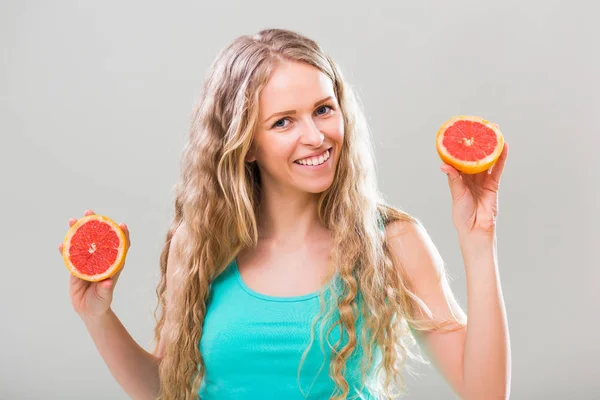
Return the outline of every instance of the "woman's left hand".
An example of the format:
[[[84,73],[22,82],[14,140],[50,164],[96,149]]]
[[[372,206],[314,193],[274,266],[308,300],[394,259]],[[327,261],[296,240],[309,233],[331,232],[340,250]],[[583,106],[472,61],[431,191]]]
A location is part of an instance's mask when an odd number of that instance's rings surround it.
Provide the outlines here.
[[[508,143],[505,142],[503,150],[499,158],[490,169],[476,174],[465,174],[460,172],[453,167],[445,163],[439,168],[448,175],[448,183],[450,188],[452,200],[452,216],[454,224],[459,234],[468,236],[473,234],[494,235],[495,231],[498,212],[498,198],[499,184],[508,154]]]

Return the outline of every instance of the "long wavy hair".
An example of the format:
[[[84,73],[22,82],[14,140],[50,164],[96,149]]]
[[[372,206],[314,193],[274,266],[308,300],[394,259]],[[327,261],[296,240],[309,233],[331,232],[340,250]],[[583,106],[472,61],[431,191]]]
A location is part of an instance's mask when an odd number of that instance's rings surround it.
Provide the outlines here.
[[[455,321],[433,323],[417,319],[419,309],[431,317],[431,312],[413,292],[406,278],[392,258],[382,226],[394,221],[421,224],[417,219],[385,203],[377,187],[370,131],[357,96],[344,78],[338,65],[312,40],[296,32],[280,29],[265,29],[256,34],[238,37],[219,53],[204,81],[200,98],[193,112],[189,137],[182,154],[180,179],[175,187],[175,212],[160,259],[161,278],[157,288],[158,304],[156,310],[155,342],[166,341],[160,364],[160,399],[196,399],[206,369],[199,347],[211,284],[226,268],[242,248],[257,245],[257,211],[261,196],[261,181],[256,163],[246,163],[245,157],[250,149],[259,114],[259,95],[274,68],[281,62],[290,61],[306,63],[319,69],[331,79],[344,121],[344,140],[332,185],[319,195],[318,216],[333,238],[331,271],[324,285],[329,282],[332,296],[327,305],[320,295],[321,314],[337,317],[329,331],[336,327],[344,332],[345,341],[332,344],[329,373],[336,385],[332,399],[346,399],[351,389],[344,375],[348,358],[360,347],[363,354],[361,364],[362,378],[370,370],[379,377],[376,389],[380,396],[389,399],[403,392],[405,387],[402,371],[408,357],[424,360],[411,352],[408,345],[415,342],[409,328],[420,330],[445,329]],[[167,264],[173,236],[178,230],[178,272],[181,283],[167,300]],[[356,323],[360,317],[363,322],[359,331]],[[369,369],[377,358],[376,369]]]

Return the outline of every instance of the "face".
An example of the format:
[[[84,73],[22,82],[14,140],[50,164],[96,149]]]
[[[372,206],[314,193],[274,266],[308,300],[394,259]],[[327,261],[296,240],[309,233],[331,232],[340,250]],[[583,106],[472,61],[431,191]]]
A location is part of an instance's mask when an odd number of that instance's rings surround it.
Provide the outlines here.
[[[252,150],[246,161],[256,161],[260,171],[263,188],[268,185],[311,193],[319,193],[325,191],[332,184],[344,137],[344,129],[343,118],[335,95],[332,81],[318,69],[307,64],[294,62],[286,62],[279,65],[274,71],[259,97],[259,119],[252,146]]]

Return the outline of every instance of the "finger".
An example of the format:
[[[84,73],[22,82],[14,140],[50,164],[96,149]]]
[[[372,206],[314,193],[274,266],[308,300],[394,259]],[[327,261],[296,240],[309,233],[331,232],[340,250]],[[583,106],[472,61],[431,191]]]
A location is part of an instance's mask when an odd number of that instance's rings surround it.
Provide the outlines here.
[[[95,211],[89,210],[91,209],[87,209],[84,211],[84,215],[87,216],[96,214],[93,212]],[[69,226],[71,227],[79,220],[75,218],[74,218],[70,218],[69,221]]]
[[[120,226],[120,227],[124,232],[128,237],[129,235],[129,233],[127,225],[124,223],[122,223],[118,225]]]
[[[451,192],[451,196],[453,200],[457,200],[461,198],[465,193],[467,189],[465,182],[464,183],[463,178],[458,170],[451,166],[446,164],[444,164],[439,168],[447,175],[448,179],[448,184]]]
[[[83,288],[85,288],[91,284],[91,282],[82,279],[72,274],[70,274],[70,279],[69,277],[70,282],[70,286],[75,290],[79,290]]]
[[[102,288],[106,290],[110,290],[114,285],[114,280],[113,278],[109,278],[99,283],[102,287]]]
[[[125,234],[128,242],[128,245],[131,246],[131,243],[129,231],[127,225],[124,223],[122,223],[119,225]]]
[[[441,164],[443,165],[439,168],[450,178],[455,179],[461,175],[460,171],[450,165],[446,164]]]
[[[112,294],[112,290],[114,287],[114,281],[109,278],[95,283],[94,287],[96,295],[97,295],[99,299],[106,300],[111,298]]]
[[[58,249],[60,254],[62,255],[63,245],[61,242],[59,245],[58,243]]]
[[[122,271],[124,267],[124,265],[121,269],[110,278],[108,279],[112,279],[116,284],[116,282],[119,278]]]
[[[494,181],[498,183],[500,182],[500,178],[503,172],[508,154],[508,147],[509,147],[507,142],[505,142],[504,145],[503,150],[500,156],[492,168],[491,177]]]

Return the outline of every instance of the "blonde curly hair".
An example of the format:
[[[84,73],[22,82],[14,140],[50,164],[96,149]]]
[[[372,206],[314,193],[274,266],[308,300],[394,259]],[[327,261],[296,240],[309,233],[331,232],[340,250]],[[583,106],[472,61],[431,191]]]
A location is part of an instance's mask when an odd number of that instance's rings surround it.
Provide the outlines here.
[[[377,188],[370,133],[358,98],[334,61],[312,40],[296,32],[280,29],[265,29],[256,34],[238,37],[217,56],[203,85],[201,96],[193,114],[189,136],[182,155],[181,176],[175,188],[175,212],[160,259],[161,279],[157,288],[158,304],[156,312],[155,343],[165,342],[160,364],[160,399],[197,399],[205,368],[199,347],[211,284],[226,268],[242,248],[257,245],[257,208],[261,195],[260,175],[255,163],[245,162],[257,124],[259,95],[274,68],[281,62],[290,61],[306,63],[319,69],[331,79],[344,120],[345,136],[333,184],[319,196],[318,215],[333,237],[332,265],[328,280],[332,301],[326,303],[320,295],[321,313],[317,318],[337,318],[329,329],[341,328],[347,341],[332,344],[329,371],[336,385],[332,399],[345,399],[349,394],[349,386],[344,376],[346,362],[359,345],[362,349],[361,376],[376,375],[378,383],[373,389],[387,400],[404,391],[405,384],[402,373],[407,357],[419,358],[409,350],[408,343],[415,343],[410,329],[424,330],[443,329],[455,321],[446,321],[440,324],[416,319],[420,308],[427,316],[432,314],[413,292],[391,255],[382,226],[394,221],[421,224],[416,218],[386,204]],[[167,298],[167,262],[171,250],[178,252],[180,286]],[[171,241],[178,230],[180,246],[171,246]],[[359,332],[356,325],[359,317],[364,321]]]

